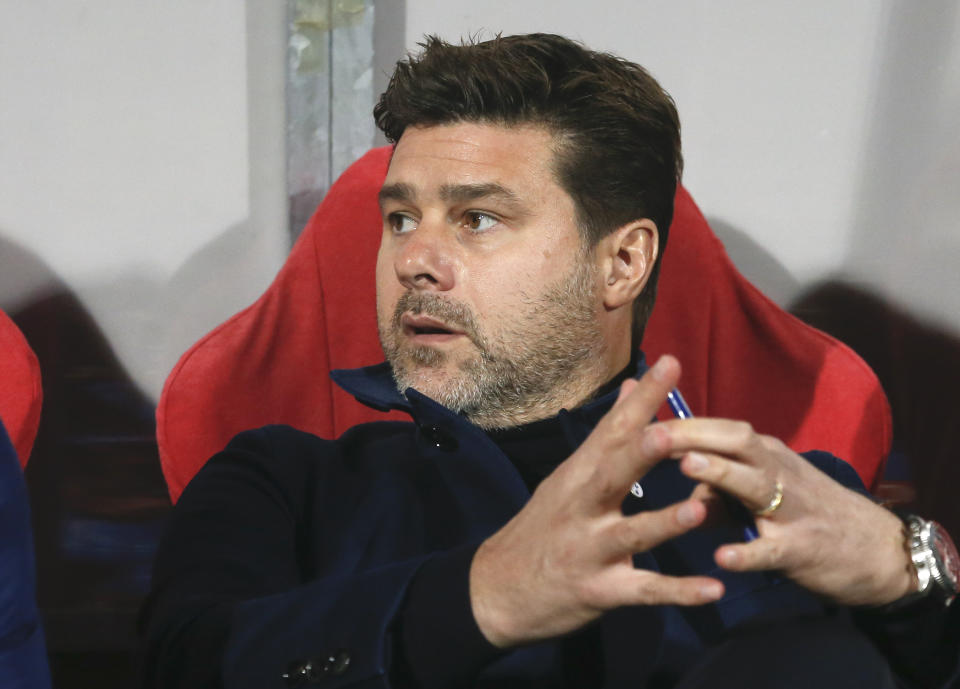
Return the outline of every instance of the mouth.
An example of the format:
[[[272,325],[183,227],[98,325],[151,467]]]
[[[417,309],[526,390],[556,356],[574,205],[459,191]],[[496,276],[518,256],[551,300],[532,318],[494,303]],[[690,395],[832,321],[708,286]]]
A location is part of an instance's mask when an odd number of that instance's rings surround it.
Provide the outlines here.
[[[421,314],[405,313],[400,321],[402,331],[405,336],[419,344],[438,344],[449,341],[465,336],[464,332],[437,319]]]

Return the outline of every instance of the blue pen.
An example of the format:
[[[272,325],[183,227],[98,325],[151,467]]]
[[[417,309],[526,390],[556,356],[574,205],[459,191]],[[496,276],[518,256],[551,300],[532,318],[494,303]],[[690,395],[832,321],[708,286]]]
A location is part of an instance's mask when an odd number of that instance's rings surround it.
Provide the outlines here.
[[[675,388],[666,395],[667,402],[676,418],[681,419],[686,419],[693,418],[692,412],[678,389]],[[751,541],[759,537],[754,523],[744,527],[744,536],[746,541]],[[643,495],[643,491],[639,482],[635,482],[631,488],[631,494],[640,499]],[[742,512],[742,506],[735,502],[735,506],[740,507]]]
[[[693,415],[684,399],[678,389],[676,387],[667,394],[667,402],[675,416],[680,419],[692,418]]]
[[[676,387],[667,394],[667,402],[675,416],[680,419],[687,419],[693,416],[688,406],[678,389]],[[638,498],[643,498],[643,489],[639,482],[634,482],[631,488],[631,494]]]

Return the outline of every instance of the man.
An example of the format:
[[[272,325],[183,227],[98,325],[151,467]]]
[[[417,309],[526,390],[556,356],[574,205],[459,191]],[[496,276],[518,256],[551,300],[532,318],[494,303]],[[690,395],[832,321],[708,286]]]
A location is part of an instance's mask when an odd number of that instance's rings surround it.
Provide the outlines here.
[[[147,619],[146,676],[157,686],[478,686],[583,687],[852,686],[945,685],[957,670],[956,608],[921,595],[902,521],[864,496],[850,467],[825,454],[798,455],[740,422],[713,419],[649,422],[680,376],[679,362],[666,356],[648,370],[635,353],[651,308],[681,165],[678,116],[668,95],[642,68],[554,36],[531,35],[456,47],[431,38],[421,56],[401,63],[374,113],[396,148],[380,196],[385,228],[377,264],[378,322],[388,364],[335,375],[341,385],[369,405],[407,409],[415,423],[365,424],[330,442],[283,427],[243,433],[205,467],[182,495],[159,553]],[[643,497],[628,496],[639,478]]]

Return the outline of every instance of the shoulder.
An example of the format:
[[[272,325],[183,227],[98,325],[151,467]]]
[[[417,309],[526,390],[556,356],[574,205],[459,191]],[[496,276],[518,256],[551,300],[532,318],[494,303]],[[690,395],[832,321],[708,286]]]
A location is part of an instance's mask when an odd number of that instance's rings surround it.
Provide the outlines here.
[[[413,439],[414,425],[407,422],[376,422],[354,426],[337,439],[327,439],[286,425],[271,425],[243,432],[234,437],[222,452],[215,456],[210,461],[238,461],[269,462],[272,468],[283,467],[294,470],[324,464],[333,464],[346,458],[359,458],[384,446],[393,446],[409,438]]]
[[[337,439],[329,439],[285,425],[269,425],[239,433],[228,444],[224,451],[243,451],[265,454],[296,456],[303,454],[314,456],[318,453],[336,453],[361,449],[367,446],[396,441],[408,436],[412,438],[415,427],[411,422],[395,421],[363,423],[349,429]]]
[[[234,437],[223,450],[212,457],[186,488],[180,499],[190,501],[196,493],[201,493],[206,501],[217,495],[237,499],[252,493],[269,495],[285,503],[301,503],[308,497],[307,492],[328,486],[344,486],[358,475],[377,471],[388,458],[394,463],[410,453],[398,451],[406,445],[412,446],[414,424],[402,422],[377,422],[354,427],[338,439],[326,439],[289,426],[273,425],[245,431]]]
[[[828,452],[819,450],[814,450],[800,453],[802,457],[842,485],[862,493],[868,492],[855,469],[850,464]]]

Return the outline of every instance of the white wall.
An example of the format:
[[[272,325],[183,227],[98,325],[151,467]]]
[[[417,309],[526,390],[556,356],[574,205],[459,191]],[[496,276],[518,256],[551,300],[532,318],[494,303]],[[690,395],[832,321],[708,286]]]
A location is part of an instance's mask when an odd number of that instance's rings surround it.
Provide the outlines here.
[[[284,178],[284,117],[285,3],[224,0],[71,0],[0,0],[0,308],[13,311],[52,290],[67,289],[91,312],[129,373],[154,398],[176,357],[203,333],[259,295],[283,260],[287,247]],[[675,96],[683,118],[688,185],[746,273],[783,303],[805,285],[836,272],[862,280],[892,299],[956,327],[960,322],[958,195],[960,177],[960,5],[954,1],[811,0],[807,2],[598,0],[588,3],[534,1],[386,0],[377,3],[375,83],[382,87],[394,60],[428,31],[453,39],[481,29],[511,33],[539,30],[563,33],[645,64]]]
[[[788,2],[686,0],[596,0],[592,2],[407,0],[405,33],[408,50],[427,32],[455,41],[479,30],[511,34],[544,30],[580,39],[593,48],[611,51],[647,66],[677,100],[683,126],[687,185],[742,270],[782,304],[807,285],[836,273],[861,282],[897,303],[960,331],[960,135],[960,4],[953,0],[923,2],[863,0]]]
[[[133,379],[154,398],[178,355],[208,329],[257,297],[272,277],[287,251],[284,175],[284,109],[285,3],[239,3],[232,0],[151,1],[96,0],[1,2],[0,7],[0,308],[14,312],[46,294],[64,290],[74,293],[91,314]]]

